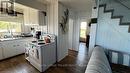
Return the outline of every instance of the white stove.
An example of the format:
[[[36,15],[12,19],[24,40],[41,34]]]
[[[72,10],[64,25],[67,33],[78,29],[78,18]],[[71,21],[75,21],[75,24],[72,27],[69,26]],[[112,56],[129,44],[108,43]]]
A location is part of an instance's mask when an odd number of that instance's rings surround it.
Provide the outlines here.
[[[29,43],[27,47],[26,48],[26,52],[25,56],[26,58],[30,63],[31,64],[37,69],[41,72],[43,72],[56,62],[56,42],[54,41],[50,43],[46,44],[45,43],[40,41],[38,44],[38,42],[32,43],[34,42]]]

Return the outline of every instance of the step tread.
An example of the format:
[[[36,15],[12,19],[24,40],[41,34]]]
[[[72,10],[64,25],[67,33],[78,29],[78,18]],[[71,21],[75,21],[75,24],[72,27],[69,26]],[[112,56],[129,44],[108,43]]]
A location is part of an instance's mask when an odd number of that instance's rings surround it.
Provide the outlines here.
[[[124,23],[120,23],[119,25],[130,25],[130,22],[122,22]]]
[[[118,18],[122,19],[124,17],[122,16],[112,16],[111,18],[113,19]]]

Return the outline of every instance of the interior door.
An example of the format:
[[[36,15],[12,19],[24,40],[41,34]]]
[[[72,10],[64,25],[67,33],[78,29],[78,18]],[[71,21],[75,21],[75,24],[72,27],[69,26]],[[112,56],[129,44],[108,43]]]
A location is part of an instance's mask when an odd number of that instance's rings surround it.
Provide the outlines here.
[[[74,23],[73,19],[70,18],[69,21],[69,49],[70,49],[74,48],[72,47],[73,43],[73,23]]]

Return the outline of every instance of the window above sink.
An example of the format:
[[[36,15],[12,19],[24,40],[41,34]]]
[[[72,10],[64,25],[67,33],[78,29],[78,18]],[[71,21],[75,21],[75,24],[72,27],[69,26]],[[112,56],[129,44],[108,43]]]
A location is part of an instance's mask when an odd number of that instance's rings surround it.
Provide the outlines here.
[[[0,21],[0,32],[10,33],[15,32],[21,32],[21,23],[16,22],[12,22]]]
[[[14,22],[0,21],[0,38],[6,38],[4,37],[9,38],[13,36],[13,35],[17,35],[21,33],[21,31],[22,23]]]

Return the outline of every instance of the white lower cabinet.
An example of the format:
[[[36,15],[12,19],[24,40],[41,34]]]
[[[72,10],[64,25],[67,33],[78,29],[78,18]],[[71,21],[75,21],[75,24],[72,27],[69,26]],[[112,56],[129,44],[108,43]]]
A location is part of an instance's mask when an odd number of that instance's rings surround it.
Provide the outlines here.
[[[0,45],[0,60],[4,59],[3,58],[3,49],[1,43]]]
[[[2,43],[3,47],[3,54],[4,58],[12,57],[13,56],[17,55],[16,50],[16,43],[15,45],[14,41],[5,41]]]
[[[24,53],[25,52],[25,48],[26,46],[25,41],[24,41],[19,40],[15,42],[16,44],[16,51],[17,55],[20,54]]]
[[[31,40],[23,39],[19,39],[17,40],[12,40],[0,42],[0,60],[3,59],[15,56],[20,54],[25,53],[26,43]]]

